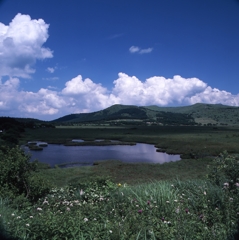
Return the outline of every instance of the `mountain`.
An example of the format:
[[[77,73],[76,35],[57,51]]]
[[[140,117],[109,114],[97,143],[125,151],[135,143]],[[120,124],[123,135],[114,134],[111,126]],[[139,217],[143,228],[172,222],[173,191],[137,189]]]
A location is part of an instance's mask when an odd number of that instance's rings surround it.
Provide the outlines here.
[[[63,123],[68,124],[89,122],[93,123],[94,122],[100,123],[105,122],[112,123],[117,124],[115,123],[129,122],[137,124],[144,123],[151,123],[165,125],[206,125],[239,125],[239,107],[228,106],[220,104],[206,104],[198,103],[193,105],[180,107],[168,107],[148,106],[144,106],[140,107],[132,105],[123,105],[117,104],[100,111],[89,113],[70,114],[57,119],[52,121],[54,123]]]
[[[147,115],[146,113],[147,111],[152,112],[156,112],[153,110],[149,110],[142,108],[144,107],[139,107],[131,105],[123,105],[117,104],[110,107],[100,111],[89,113],[71,114],[54,120],[54,122],[81,122],[92,121],[106,121],[120,119],[147,119]]]
[[[181,113],[190,114],[194,119],[196,123],[204,124],[208,124],[233,125],[239,125],[239,107],[230,106],[219,104],[206,104],[198,103],[190,106],[180,107],[167,107],[149,106],[146,108],[157,111],[163,111],[175,113]]]

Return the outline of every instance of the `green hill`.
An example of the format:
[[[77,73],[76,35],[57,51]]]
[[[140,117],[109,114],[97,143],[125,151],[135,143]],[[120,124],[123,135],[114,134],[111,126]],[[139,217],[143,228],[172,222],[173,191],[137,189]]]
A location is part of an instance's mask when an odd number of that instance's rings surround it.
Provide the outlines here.
[[[190,106],[180,107],[165,107],[151,106],[145,107],[151,110],[163,112],[182,113],[189,114],[192,116],[196,123],[201,124],[207,124],[228,125],[239,125],[239,107],[229,106],[224,105],[220,104],[206,104],[198,103]]]
[[[198,103],[193,105],[180,107],[168,107],[148,106],[140,107],[132,105],[123,105],[117,104],[103,110],[95,112],[89,113],[70,114],[52,121],[58,123],[69,123],[100,122],[106,122],[110,123],[115,122],[140,122],[150,124],[173,125],[218,125],[239,125],[239,107],[228,106],[219,104],[204,104]]]
[[[72,114],[62,117],[58,119],[54,120],[54,122],[84,122],[105,121],[115,120],[126,119],[137,119],[141,120],[146,119],[148,118],[147,113],[148,112],[155,112],[154,110],[146,109],[145,109],[141,107],[126,105],[121,105],[117,104],[103,110],[95,112],[89,113]]]

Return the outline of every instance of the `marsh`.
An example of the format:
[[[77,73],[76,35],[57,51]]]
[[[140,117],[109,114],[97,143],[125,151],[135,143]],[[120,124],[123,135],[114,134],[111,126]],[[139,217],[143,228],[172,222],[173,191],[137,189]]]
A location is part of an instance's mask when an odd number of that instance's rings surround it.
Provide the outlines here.
[[[77,162],[79,166],[80,165],[91,165],[95,162],[98,161],[111,159],[120,160],[123,162],[134,163],[163,163],[172,161],[176,161],[180,160],[180,155],[172,155],[160,152],[156,152],[156,148],[152,145],[148,144],[138,143],[132,146],[128,145],[97,146],[66,146],[58,144],[50,144],[41,151],[32,151],[30,152],[32,160],[36,159],[41,162],[48,163],[52,168],[57,164],[69,163],[68,166],[73,162]]]

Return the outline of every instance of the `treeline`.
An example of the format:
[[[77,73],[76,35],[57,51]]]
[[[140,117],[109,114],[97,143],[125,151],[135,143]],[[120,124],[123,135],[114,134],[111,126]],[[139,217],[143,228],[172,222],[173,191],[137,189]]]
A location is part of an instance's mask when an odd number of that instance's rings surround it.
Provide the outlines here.
[[[2,144],[0,145],[14,145],[18,144],[18,140],[21,135],[25,130],[25,126],[24,124],[19,122],[12,118],[8,117],[1,117],[0,120],[0,137],[2,141]]]
[[[34,129],[37,128],[42,128],[49,127],[49,128],[56,127],[52,124],[47,122],[42,122],[38,120],[35,121],[30,119],[20,119],[16,120],[15,118],[7,117],[0,117],[0,138],[1,146],[14,146],[18,144],[19,142],[19,138],[21,137],[22,133],[24,133],[26,128]]]

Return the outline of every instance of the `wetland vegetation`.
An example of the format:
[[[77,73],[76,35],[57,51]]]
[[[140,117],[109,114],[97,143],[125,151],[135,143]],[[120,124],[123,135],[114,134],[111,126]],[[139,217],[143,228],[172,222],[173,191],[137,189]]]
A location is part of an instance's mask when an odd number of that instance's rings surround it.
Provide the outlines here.
[[[168,124],[149,124],[145,121],[120,121],[86,122],[50,123],[21,121],[20,128],[14,127],[14,131],[19,133],[17,138],[11,142],[11,127],[4,128],[4,132],[1,136],[0,160],[1,164],[0,175],[0,230],[7,239],[130,239],[220,239],[237,239],[239,212],[239,128],[234,118],[233,124],[224,125],[226,119],[221,114],[218,118],[223,124],[213,125],[214,123],[182,125]],[[38,162],[31,162],[16,144],[22,145],[30,141],[43,141],[49,143],[65,144],[70,143],[73,139],[82,139],[93,144],[100,144],[94,139],[104,139],[103,145],[110,144],[112,139],[127,143],[141,142],[155,145],[159,151],[181,155],[182,160],[161,164],[149,164],[143,163],[131,164],[112,159],[98,162],[91,166],[64,168],[51,168],[46,164]],[[212,116],[208,115],[207,120],[215,116],[215,110]],[[229,110],[224,107],[222,112]],[[141,111],[139,116],[145,116]],[[135,109],[133,116],[137,115]],[[125,112],[121,112],[125,118]]]

